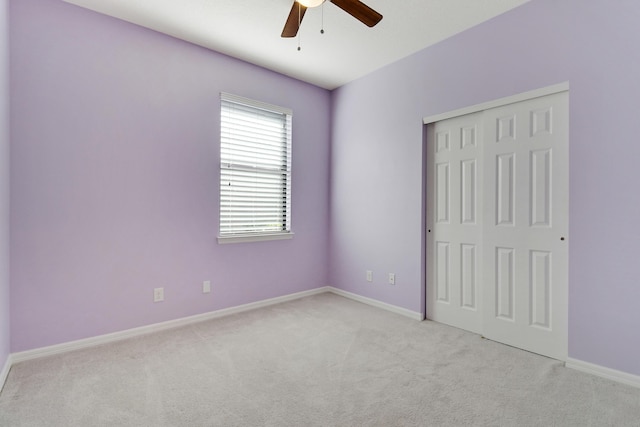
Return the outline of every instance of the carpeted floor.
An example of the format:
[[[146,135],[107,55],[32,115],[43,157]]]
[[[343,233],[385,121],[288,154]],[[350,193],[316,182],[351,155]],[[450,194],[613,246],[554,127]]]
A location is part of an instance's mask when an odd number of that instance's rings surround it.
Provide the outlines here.
[[[0,426],[450,426],[640,426],[640,390],[563,367],[562,363],[486,340],[474,334],[431,322],[419,322],[328,293],[99,347],[14,364],[0,398]]]

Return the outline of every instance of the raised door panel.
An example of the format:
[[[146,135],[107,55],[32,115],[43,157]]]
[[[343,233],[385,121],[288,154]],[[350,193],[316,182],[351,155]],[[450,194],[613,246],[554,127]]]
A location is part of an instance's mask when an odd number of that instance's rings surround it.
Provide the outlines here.
[[[477,245],[473,244],[461,244],[461,283],[460,281],[461,303],[462,307],[466,309],[477,310],[477,297],[478,271],[477,267],[478,263],[477,256]]]
[[[515,202],[516,197],[515,193],[516,189],[515,164],[515,153],[509,152],[496,155],[495,160],[496,169],[495,182],[495,224],[502,227],[507,226],[514,226]]]

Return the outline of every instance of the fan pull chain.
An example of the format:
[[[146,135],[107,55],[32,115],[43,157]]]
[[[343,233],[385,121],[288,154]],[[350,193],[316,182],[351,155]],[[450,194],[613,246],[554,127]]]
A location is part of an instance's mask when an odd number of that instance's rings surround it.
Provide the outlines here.
[[[297,50],[299,51],[301,50],[300,41],[300,35],[301,17],[301,7],[299,2],[297,2],[298,6],[298,29],[297,33],[298,45]]]
[[[320,33],[323,34],[324,34],[324,1],[321,6],[321,28]]]

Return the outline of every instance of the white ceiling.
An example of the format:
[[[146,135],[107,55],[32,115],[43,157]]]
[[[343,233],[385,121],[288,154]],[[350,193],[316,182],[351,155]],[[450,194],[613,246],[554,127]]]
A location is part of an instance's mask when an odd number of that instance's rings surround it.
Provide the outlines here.
[[[63,0],[71,3],[164,33],[328,89],[333,89],[455,34],[525,3],[530,0],[363,0],[366,4],[383,15],[382,22],[370,29],[334,5],[326,3],[321,7],[307,10],[299,32],[301,51],[297,50],[298,38],[286,39],[279,37],[294,0]],[[325,34],[320,34],[323,19]]]

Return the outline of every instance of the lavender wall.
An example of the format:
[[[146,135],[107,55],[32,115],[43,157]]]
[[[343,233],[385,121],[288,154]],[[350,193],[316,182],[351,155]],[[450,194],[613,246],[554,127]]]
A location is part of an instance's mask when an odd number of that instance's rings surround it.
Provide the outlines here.
[[[56,0],[13,0],[10,4],[12,119],[11,186],[11,269],[11,351],[17,352],[270,298],[327,285],[330,92],[154,32]],[[218,245],[219,91],[224,91],[293,109],[293,240],[287,241]],[[165,287],[165,303],[152,303],[152,288]],[[201,293],[202,280],[212,280],[213,292],[207,295]]]
[[[332,134],[331,283],[344,289],[416,311],[424,310],[422,227],[423,117],[566,81],[570,82],[570,246],[569,357],[638,375],[640,371],[640,311],[637,307],[640,295],[637,249],[640,238],[640,194],[633,185],[640,180],[640,144],[636,144],[640,59],[636,48],[640,43],[637,23],[640,19],[640,4],[634,0],[535,0],[335,91],[332,100]],[[386,272],[396,272],[396,286],[385,285]],[[374,270],[374,285],[365,282],[365,269]]]
[[[9,79],[8,48],[9,50],[8,33],[7,1],[0,0],[0,371],[2,371],[10,351],[10,319],[9,292],[10,288],[9,277],[9,119],[9,89],[8,85]]]

